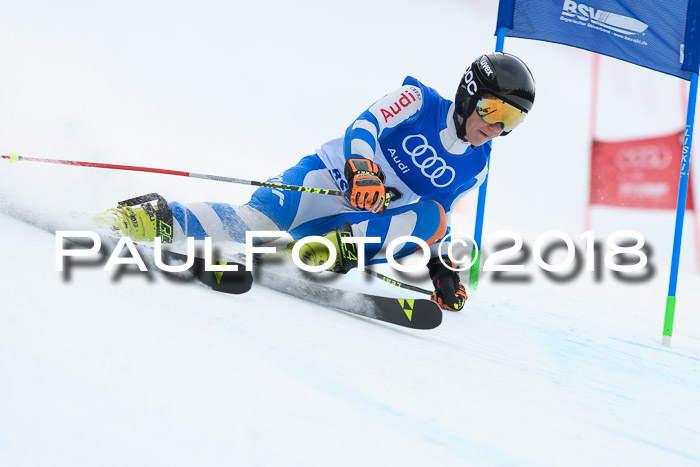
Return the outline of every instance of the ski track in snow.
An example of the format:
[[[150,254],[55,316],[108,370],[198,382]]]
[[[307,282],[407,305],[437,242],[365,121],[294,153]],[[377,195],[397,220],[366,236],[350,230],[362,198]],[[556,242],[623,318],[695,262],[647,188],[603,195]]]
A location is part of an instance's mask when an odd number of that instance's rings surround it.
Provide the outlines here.
[[[661,338],[673,225],[673,213],[596,209],[592,226],[600,240],[614,230],[639,230],[653,247],[654,279],[640,284],[622,284],[607,271],[599,284],[585,273],[567,284],[554,284],[527,263],[533,281],[522,284],[497,283],[486,274],[461,313],[445,313],[442,325],[433,331],[411,330],[328,309],[259,286],[240,296],[219,295],[199,285],[173,282],[156,273],[108,273],[87,265],[72,266],[69,277],[55,271],[55,236],[41,228],[79,229],[82,223],[71,212],[99,212],[133,196],[158,190],[170,200],[246,202],[252,192],[248,187],[154,175],[20,163],[0,167],[0,466],[147,466],[553,465],[700,465],[700,279],[693,264],[692,215],[686,219],[673,344],[663,348]],[[408,73],[449,96],[472,57],[492,48],[497,2],[439,0],[419,12],[399,0],[332,5],[315,1],[254,3],[205,1],[193,6],[126,4],[118,10],[74,0],[57,4],[6,5],[0,18],[0,61],[9,72],[0,76],[0,152],[159,167],[256,179],[271,177],[337,135],[374,100],[397,87]],[[537,234],[554,229],[580,236],[587,192],[590,57],[585,52],[549,44],[507,39],[506,48],[530,63],[538,85],[537,105],[521,129],[494,144],[484,233],[505,229],[518,231],[531,246]],[[639,103],[615,82],[643,83],[650,97],[679,84],[629,66],[601,85],[599,130],[609,137],[646,136],[677,130],[683,124],[677,108],[635,109]],[[404,295],[397,287],[352,272],[331,285],[392,296]],[[453,229],[471,233],[476,201],[475,193],[453,217]],[[395,42],[407,31],[421,31],[420,40],[378,54],[377,35]],[[624,122],[612,117],[618,107],[631,109]],[[450,34],[469,37],[461,51]]]
[[[3,270],[2,284],[17,284],[20,279],[7,271],[28,270],[32,281],[43,289],[3,306],[1,344],[4,412],[13,423],[4,425],[2,453],[12,465],[38,465],[51,455],[52,465],[87,464],[184,464],[202,458],[215,465],[230,461],[250,465],[352,464],[363,461],[357,453],[348,453],[348,444],[364,446],[378,462],[390,462],[397,450],[411,455],[404,460],[411,466],[433,461],[446,466],[465,462],[517,465],[570,463],[573,453],[582,465],[599,461],[695,463],[699,460],[695,447],[700,354],[697,340],[678,331],[673,348],[659,346],[656,319],[645,325],[630,325],[645,318],[637,304],[618,304],[620,296],[608,287],[590,286],[613,305],[604,309],[570,296],[569,287],[504,287],[485,284],[466,313],[446,314],[442,326],[433,331],[413,331],[322,308],[258,286],[243,296],[218,295],[198,285],[179,286],[155,275],[122,274],[117,284],[100,269],[73,267],[68,284],[53,269],[53,236],[3,215],[3,226],[34,246],[20,251],[4,243],[2,254],[10,267]],[[92,448],[86,450],[77,440],[88,440]],[[9,293],[17,298],[21,283]]]

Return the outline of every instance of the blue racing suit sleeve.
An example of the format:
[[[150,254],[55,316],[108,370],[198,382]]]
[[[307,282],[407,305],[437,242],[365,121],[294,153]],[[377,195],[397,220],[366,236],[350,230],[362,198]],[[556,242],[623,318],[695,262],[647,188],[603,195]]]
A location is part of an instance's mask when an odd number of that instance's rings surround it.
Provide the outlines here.
[[[423,107],[423,93],[419,87],[412,85],[405,85],[397,90],[381,98],[359,116],[346,130],[343,149],[345,160],[359,157],[373,160],[376,151],[379,138],[389,135],[399,126],[413,125],[420,117],[420,112]]]

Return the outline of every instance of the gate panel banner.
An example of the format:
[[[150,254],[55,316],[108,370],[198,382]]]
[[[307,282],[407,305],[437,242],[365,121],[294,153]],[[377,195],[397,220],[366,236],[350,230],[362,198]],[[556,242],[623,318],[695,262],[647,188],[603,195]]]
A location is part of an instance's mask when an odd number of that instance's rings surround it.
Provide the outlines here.
[[[682,131],[668,136],[648,139],[630,140],[619,142],[610,142],[594,141],[591,156],[591,180],[589,201],[591,205],[602,205],[635,208],[660,209],[675,209],[677,201],[682,151]],[[686,209],[693,210],[692,184],[690,184]]]
[[[700,15],[700,0],[673,0],[651,1],[627,0],[500,0],[497,27],[506,27],[506,36],[540,40],[572,46],[606,55],[685,79],[690,79],[690,72],[697,73],[700,60],[700,27],[697,23]]]

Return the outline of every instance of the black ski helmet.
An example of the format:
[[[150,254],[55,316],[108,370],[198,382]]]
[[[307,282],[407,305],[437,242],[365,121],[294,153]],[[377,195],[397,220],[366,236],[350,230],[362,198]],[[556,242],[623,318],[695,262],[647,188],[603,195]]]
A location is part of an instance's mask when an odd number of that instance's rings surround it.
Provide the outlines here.
[[[455,105],[454,120],[458,137],[466,142],[465,128],[464,124],[460,125],[457,117],[461,116],[464,120],[473,112],[478,101],[484,94],[491,94],[526,112],[530,111],[533,105],[535,97],[535,82],[531,72],[525,63],[514,55],[503,53],[491,53],[480,56],[468,67],[459,85],[455,98]],[[505,132],[501,135],[509,134]]]

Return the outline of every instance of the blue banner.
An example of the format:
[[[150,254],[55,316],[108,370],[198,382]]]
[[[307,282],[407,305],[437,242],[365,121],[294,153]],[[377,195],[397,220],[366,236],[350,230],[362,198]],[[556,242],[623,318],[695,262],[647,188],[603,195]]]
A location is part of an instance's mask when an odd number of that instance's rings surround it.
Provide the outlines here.
[[[700,0],[500,0],[497,27],[506,27],[506,36],[540,40],[568,45],[616,58],[684,79],[690,79],[690,72],[698,73],[700,61]]]

